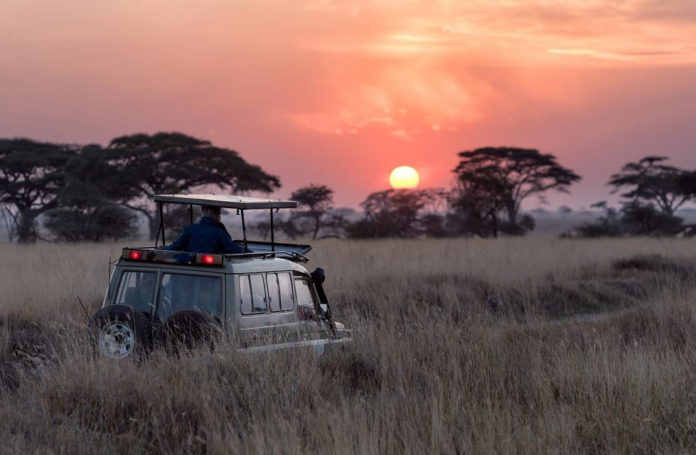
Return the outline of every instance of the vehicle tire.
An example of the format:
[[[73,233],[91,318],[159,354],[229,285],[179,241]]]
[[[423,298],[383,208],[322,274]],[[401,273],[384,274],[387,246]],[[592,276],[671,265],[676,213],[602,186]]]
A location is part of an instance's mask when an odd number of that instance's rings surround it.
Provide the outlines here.
[[[212,348],[217,335],[220,331],[219,324],[213,319],[196,310],[182,310],[174,313],[168,317],[163,321],[164,341],[168,348],[178,351],[182,347],[192,349],[202,345],[208,345]]]
[[[152,327],[147,317],[142,312],[134,311],[131,307],[124,305],[111,305],[101,309],[92,317],[90,324],[95,336],[94,342],[98,353],[107,357],[115,359],[144,355],[152,349]]]

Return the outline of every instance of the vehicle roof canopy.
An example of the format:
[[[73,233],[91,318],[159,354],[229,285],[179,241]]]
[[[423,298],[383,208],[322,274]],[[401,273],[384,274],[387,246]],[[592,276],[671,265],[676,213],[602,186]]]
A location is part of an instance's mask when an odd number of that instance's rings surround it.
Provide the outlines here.
[[[185,204],[216,206],[243,210],[258,209],[268,209],[295,208],[299,205],[296,201],[270,199],[229,195],[199,194],[162,194],[154,196],[154,201],[159,202]]]

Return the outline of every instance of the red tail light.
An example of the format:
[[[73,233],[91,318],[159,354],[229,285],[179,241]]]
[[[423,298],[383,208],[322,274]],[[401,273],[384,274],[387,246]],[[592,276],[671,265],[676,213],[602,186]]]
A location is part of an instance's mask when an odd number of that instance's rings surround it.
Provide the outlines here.
[[[224,256],[218,254],[190,253],[178,251],[157,250],[123,248],[121,258],[125,260],[153,263],[166,263],[182,265],[189,265],[193,264],[209,266],[222,266],[224,261]]]
[[[207,254],[197,254],[195,260],[195,264],[206,265],[223,265],[223,255]]]

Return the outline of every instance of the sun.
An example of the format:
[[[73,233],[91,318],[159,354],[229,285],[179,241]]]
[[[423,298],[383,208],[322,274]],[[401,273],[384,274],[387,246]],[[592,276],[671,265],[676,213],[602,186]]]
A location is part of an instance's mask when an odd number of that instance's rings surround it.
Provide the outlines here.
[[[411,189],[417,187],[420,179],[417,171],[413,167],[407,166],[399,166],[392,171],[389,177],[389,181],[393,189]]]

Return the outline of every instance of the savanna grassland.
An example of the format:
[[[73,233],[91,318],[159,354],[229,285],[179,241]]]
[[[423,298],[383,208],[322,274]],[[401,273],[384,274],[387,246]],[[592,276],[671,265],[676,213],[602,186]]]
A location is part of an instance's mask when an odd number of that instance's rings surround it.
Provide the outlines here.
[[[696,242],[687,240],[625,239],[613,240],[549,240],[531,238],[490,240],[326,241],[316,244],[309,264],[327,269],[326,287],[337,318],[355,331],[353,347],[318,359],[303,351],[244,357],[226,345],[173,357],[159,352],[144,362],[95,359],[88,345],[82,301],[91,315],[99,307],[108,276],[108,258],[119,256],[120,245],[74,245],[0,246],[0,451],[18,453],[206,452],[211,453],[547,453],[696,452]]]

